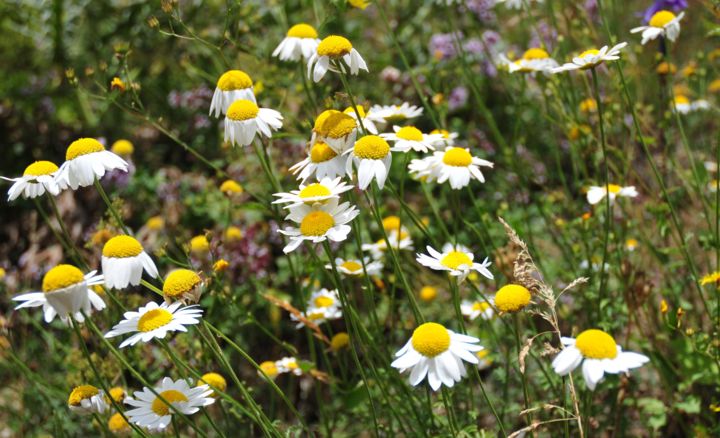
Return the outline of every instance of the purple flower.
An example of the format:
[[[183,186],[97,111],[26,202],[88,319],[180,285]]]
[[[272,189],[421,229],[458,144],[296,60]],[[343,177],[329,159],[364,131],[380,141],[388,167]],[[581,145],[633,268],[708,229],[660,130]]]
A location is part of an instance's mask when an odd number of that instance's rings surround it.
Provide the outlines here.
[[[433,34],[429,43],[429,51],[434,58],[438,60],[445,60],[454,58],[457,54],[454,45],[454,38],[452,34],[448,33],[449,34]],[[458,33],[457,36],[458,40],[462,38],[462,34]]]
[[[466,7],[475,14],[480,21],[485,22],[492,22],[496,20],[496,16],[492,9],[495,5],[495,0],[467,0]]]
[[[645,10],[643,18],[644,22],[647,24],[655,13],[661,10],[671,10],[674,12],[678,12],[688,7],[688,3],[687,0],[656,0],[649,8]]]
[[[450,111],[457,109],[465,105],[468,99],[469,93],[467,89],[463,86],[458,86],[452,90],[448,99],[448,107]]]

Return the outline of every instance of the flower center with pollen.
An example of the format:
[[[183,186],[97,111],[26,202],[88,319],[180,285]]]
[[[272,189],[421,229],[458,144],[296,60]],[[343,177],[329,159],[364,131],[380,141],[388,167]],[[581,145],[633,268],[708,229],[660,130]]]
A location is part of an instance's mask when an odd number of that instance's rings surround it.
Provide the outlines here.
[[[400,129],[396,134],[397,137],[404,140],[417,141],[422,141],[423,135],[421,131],[413,126],[405,126]]]
[[[335,223],[334,218],[329,213],[322,211],[313,211],[306,215],[303,219],[300,225],[300,231],[303,236],[323,236]]]
[[[617,345],[613,337],[604,331],[596,329],[589,329],[578,335],[575,342],[575,347],[581,352],[584,357],[595,359],[614,359],[617,355]]]
[[[378,136],[372,135],[367,135],[356,141],[354,148],[354,155],[359,158],[364,159],[372,159],[376,160],[381,159],[387,156],[390,150],[390,146],[385,140]]]
[[[443,156],[443,163],[449,166],[461,167],[465,167],[469,166],[472,162],[472,157],[470,153],[465,149],[456,147],[453,147],[446,150]]]
[[[310,158],[313,163],[319,163],[328,161],[336,157],[337,153],[326,144],[322,142],[317,142],[312,146],[310,153]]]
[[[141,254],[143,250],[143,248],[137,240],[127,235],[123,235],[114,237],[107,241],[103,248],[103,256],[111,258],[120,258],[135,257]]]
[[[622,188],[621,187],[621,186],[614,184],[608,184],[607,189],[608,192],[614,194],[616,194],[620,192]]]
[[[317,38],[318,36],[317,32],[315,28],[305,23],[300,23],[293,26],[288,30],[286,35],[289,37],[302,38]]]
[[[649,22],[649,26],[658,28],[662,28],[670,22],[676,18],[675,14],[669,11],[665,10],[660,10],[654,14],[651,18]]]
[[[341,267],[351,272],[356,272],[361,270],[363,266],[359,263],[355,261],[346,261],[341,264]]]
[[[185,269],[179,269],[169,273],[163,286],[163,294],[172,297],[177,297],[189,292],[201,282],[199,275],[193,271]]]
[[[590,49],[583,52],[579,55],[580,58],[584,58],[586,56],[597,55],[599,54],[599,50],[597,49]]]
[[[35,176],[50,175],[58,170],[58,166],[53,163],[49,161],[37,161],[27,166],[22,176]]]
[[[105,150],[104,146],[97,140],[92,138],[82,138],[75,141],[67,148],[66,153],[66,160],[69,161],[74,159],[80,156],[103,151]]]
[[[68,400],[68,404],[72,406],[79,406],[83,400],[91,398],[99,393],[99,389],[91,385],[81,385],[74,388],[69,396]]]
[[[451,269],[459,269],[457,268],[464,265],[469,268],[472,264],[472,260],[470,258],[466,253],[458,251],[452,251],[447,254],[443,256],[440,262],[443,266],[445,266]]]
[[[314,303],[316,307],[325,308],[329,307],[333,305],[335,301],[330,297],[324,296],[321,295],[316,298],[315,297]]]
[[[412,335],[411,342],[414,349],[424,356],[432,358],[448,350],[450,343],[450,336],[448,330],[443,326],[436,323],[430,322],[423,324],[416,328]]]
[[[149,332],[164,326],[174,319],[172,313],[162,308],[156,308],[148,311],[140,317],[137,327],[140,332]]]
[[[524,53],[522,58],[526,60],[530,60],[545,59],[549,58],[549,54],[544,50],[540,48],[530,48]]]
[[[253,102],[245,99],[241,99],[232,103],[228,109],[227,114],[226,114],[229,119],[237,121],[242,121],[246,120],[253,119],[258,115],[259,109],[257,105]]]
[[[42,286],[44,292],[50,292],[77,284],[84,281],[84,275],[77,267],[66,264],[61,264],[53,268],[44,275]]]
[[[503,312],[517,312],[529,304],[531,299],[531,295],[529,290],[523,286],[512,284],[504,286],[496,293],[494,301],[497,308]]]
[[[299,197],[303,199],[319,197],[326,197],[331,195],[332,193],[328,188],[323,185],[319,183],[314,183],[307,186],[300,191]]]
[[[164,416],[169,414],[170,407],[165,401],[172,404],[178,402],[185,402],[189,399],[181,392],[177,390],[168,390],[159,393],[159,397],[155,398],[151,406],[152,411],[159,416]],[[161,400],[160,397],[165,400]]]
[[[314,130],[322,136],[337,139],[348,136],[357,126],[355,119],[348,115],[335,110],[330,110],[322,113],[316,120]]]
[[[217,86],[221,91],[230,91],[249,88],[253,85],[252,78],[244,72],[240,70],[230,70],[226,72],[218,79]]]
[[[339,58],[349,53],[352,49],[352,45],[349,40],[341,36],[331,35],[322,40],[317,47],[317,54],[321,56],[326,56],[332,58]]]

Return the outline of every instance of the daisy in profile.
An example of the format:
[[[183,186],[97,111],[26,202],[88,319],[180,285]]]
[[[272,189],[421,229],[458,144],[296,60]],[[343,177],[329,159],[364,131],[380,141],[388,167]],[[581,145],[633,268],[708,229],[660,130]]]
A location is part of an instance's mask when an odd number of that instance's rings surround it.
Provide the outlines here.
[[[105,279],[105,283],[107,287],[117,289],[123,289],[130,285],[135,286],[139,285],[144,270],[151,278],[158,278],[158,271],[153,261],[150,257],[144,250],[142,246],[135,238],[125,235],[121,235],[114,237],[107,241],[103,248],[101,261]]]
[[[362,261],[355,259],[349,259],[335,258],[335,266],[338,271],[339,272],[347,276],[359,276],[364,275],[363,266],[363,261],[365,265],[365,270],[369,276],[377,276],[381,274],[383,267],[383,263],[379,261],[374,261],[367,257],[365,257]],[[325,265],[326,269],[332,270],[332,265],[330,264]]]
[[[202,292],[202,286],[203,282],[200,276],[194,271],[186,269],[176,269],[168,274],[163,285],[163,294],[167,300],[184,300],[192,302],[197,302]]]
[[[92,286],[104,284],[104,279],[102,275],[96,275],[96,270],[84,275],[77,267],[67,264],[60,264],[51,269],[44,275],[42,285],[42,292],[34,292],[16,296],[13,301],[23,301],[15,309],[43,306],[44,320],[49,323],[58,315],[64,323],[68,323],[71,317],[80,322],[84,321],[83,313],[89,315],[93,309],[100,310],[104,309],[106,305],[100,296],[92,290]]]
[[[439,135],[433,143],[434,148],[439,148],[443,149],[449,146],[453,146],[455,144],[455,140],[459,137],[458,133],[449,131],[444,129],[435,129],[430,132],[430,135]]]
[[[383,238],[382,238],[374,243],[368,244],[362,244],[361,251],[369,251],[375,260],[381,260],[387,252],[388,244],[397,251],[402,250],[414,250],[413,242],[410,235],[407,231],[403,230],[399,232],[397,231],[388,232],[387,237],[387,241]]]
[[[291,373],[299,377],[302,373],[302,370],[299,365],[296,358],[292,357],[285,357],[275,362],[276,369],[278,374],[287,373]]]
[[[621,197],[634,197],[638,196],[638,192],[634,186],[623,187],[615,184],[608,184],[607,187],[594,186],[590,186],[586,194],[587,200],[591,205],[595,205],[599,203],[607,196],[609,196],[610,202],[612,204],[618,196]]]
[[[203,311],[197,306],[182,307],[182,302],[176,302],[169,304],[165,302],[160,305],[154,302],[150,302],[145,306],[141,307],[136,311],[124,312],[124,319],[114,326],[109,332],[105,334],[105,339],[132,333],[134,334],[122,342],[119,347],[132,346],[141,341],[145,344],[155,338],[164,339],[169,332],[179,331],[187,332],[186,326],[198,324]]]
[[[298,190],[294,190],[288,193],[285,192],[272,194],[280,199],[273,201],[273,204],[288,204],[283,208],[292,208],[302,204],[306,204],[311,206],[315,204],[326,204],[332,200],[337,204],[341,194],[353,189],[353,187],[343,182],[339,176],[334,179],[325,178],[318,182],[307,185],[301,184]]]
[[[299,171],[298,179],[305,181],[314,176],[319,181],[325,178],[333,178],[345,175],[345,168],[347,159],[347,155],[339,154],[324,142],[320,141],[316,141],[309,150],[307,158],[300,162],[292,166],[289,170],[296,175]]]
[[[552,69],[558,67],[558,63],[553,59],[550,56],[547,51],[541,48],[530,48],[525,52],[521,58],[515,61],[511,61],[507,64],[509,73],[521,72],[519,73],[536,73],[534,72],[550,73]]]
[[[132,397],[127,397],[125,403],[133,407],[124,413],[131,422],[141,427],[153,431],[162,431],[171,423],[173,415],[179,412],[185,415],[195,414],[200,408],[214,403],[215,399],[210,396],[214,392],[206,385],[192,387],[190,382],[182,379],[175,381],[166,376],[160,384],[154,388],[154,392],[146,387],[141,391],[136,391]]]
[[[59,170],[57,165],[49,161],[37,161],[27,166],[24,171],[23,176],[15,178],[0,177],[5,180],[14,182],[8,191],[8,202],[12,201],[16,199],[21,195],[25,198],[35,198],[42,195],[47,192],[55,196],[60,193],[60,189],[54,178],[55,174]]]
[[[430,246],[426,247],[428,254],[417,254],[417,261],[421,264],[432,269],[448,271],[450,275],[458,277],[458,281],[461,282],[465,280],[472,270],[477,272],[489,279],[494,279],[493,274],[487,269],[491,264],[487,257],[482,263],[473,263],[474,255],[466,248],[460,245],[454,245],[447,243],[442,247],[442,254]]]
[[[280,43],[273,52],[272,56],[277,57],[283,61],[298,61],[302,59],[309,59],[316,51],[317,47],[320,42],[316,29],[310,25],[305,23],[294,24],[288,31],[285,38]]]
[[[360,213],[355,207],[346,202],[341,204],[317,204],[313,207],[303,204],[293,208],[285,219],[298,223],[298,228],[291,227],[278,231],[289,237],[290,241],[283,250],[286,254],[298,248],[303,241],[309,241],[313,243],[318,243],[327,240],[338,242],[345,240],[352,228],[347,224]]]
[[[127,173],[128,163],[117,155],[107,150],[98,140],[91,138],[81,138],[70,144],[66,151],[66,160],[60,167],[55,175],[55,180],[62,191],[69,187],[75,190],[79,187],[86,187],[94,184],[95,180],[103,177],[107,171],[119,169]]]
[[[422,116],[423,108],[404,102],[400,105],[373,105],[370,109],[368,115],[371,119],[385,122],[386,123],[395,123],[402,122]]]
[[[308,60],[308,77],[311,77],[314,82],[318,82],[324,77],[328,70],[336,72],[342,71],[347,74],[357,75],[360,70],[368,71],[365,61],[353,46],[349,40],[341,36],[332,35],[323,39],[317,46],[316,50]]]
[[[272,137],[272,130],[277,130],[281,128],[283,117],[278,111],[267,108],[259,108],[253,100],[240,99],[235,101],[228,107],[225,119],[224,141],[228,141],[232,144],[245,146],[250,145],[258,132],[268,138]]]
[[[91,385],[80,385],[73,389],[68,398],[68,406],[72,412],[88,415],[93,414],[103,414],[109,407],[105,393],[96,387]]]
[[[343,113],[350,116],[358,122],[358,114],[360,118],[359,121],[362,122],[362,125],[368,133],[372,134],[377,135],[379,131],[375,124],[375,120],[369,117],[363,106],[356,106],[357,111],[350,106],[345,109]],[[360,123],[357,124],[360,126]]]
[[[493,168],[493,162],[472,156],[467,148],[453,147],[449,147],[442,151],[435,151],[432,156],[421,159],[416,159],[412,160],[408,167],[410,173],[429,182],[436,181],[441,184],[448,180],[452,189],[458,190],[468,185],[471,179],[476,179],[481,182],[485,182],[485,178],[479,168],[482,166]]]
[[[618,60],[620,52],[627,44],[627,42],[622,42],[609,49],[608,46],[604,46],[600,49],[590,49],[583,52],[573,59],[571,63],[567,63],[550,71],[553,73],[558,73],[573,70],[587,70],[595,67],[605,62]]]
[[[666,38],[671,41],[675,41],[679,35],[680,31],[680,20],[684,17],[684,12],[680,12],[677,16],[672,12],[667,10],[661,10],[652,15],[647,26],[642,26],[634,28],[629,32],[634,33],[642,32],[642,39],[641,44],[645,45],[648,41],[653,40],[661,36]]]
[[[231,104],[238,100],[248,100],[255,102],[256,100],[253,86],[253,82],[249,75],[240,70],[229,70],[221,75],[218,81],[211,101],[210,110],[210,114],[218,117],[222,114],[226,114]]]
[[[342,154],[355,142],[357,135],[357,129],[358,125],[356,119],[342,112],[335,110],[325,110],[315,120],[311,142],[314,146],[318,141],[324,143],[328,146],[337,154]]]
[[[350,157],[346,164],[346,169],[348,176],[352,175],[353,162],[357,170],[358,178],[358,187],[362,190],[366,190],[374,178],[381,190],[384,186],[387,175],[389,172],[392,158],[389,144],[383,138],[373,135],[366,135],[358,140],[353,147],[346,152]]]
[[[443,384],[450,388],[465,376],[466,372],[463,360],[473,364],[478,364],[478,357],[474,354],[484,348],[478,344],[479,339],[469,336],[456,333],[437,323],[429,322],[421,325],[415,329],[411,338],[396,354],[397,359],[392,362],[391,366],[398,369],[402,373],[410,370],[409,383],[415,386],[424,380],[426,376],[431,388],[436,392]]]
[[[564,347],[552,362],[552,366],[556,373],[562,376],[568,375],[582,363],[583,376],[589,389],[594,390],[596,386],[604,377],[605,373],[615,374],[626,373],[631,369],[637,368],[650,361],[647,356],[632,352],[624,352],[611,335],[601,330],[595,329],[590,329],[582,332],[575,338],[562,337],[561,341]]]
[[[441,134],[423,134],[420,130],[413,126],[407,126],[401,127],[397,126],[393,126],[394,133],[386,133],[379,135],[384,139],[395,144],[391,151],[406,152],[413,150],[419,152],[425,152],[436,149],[434,145],[444,140]]]
[[[479,317],[485,320],[490,320],[494,315],[494,311],[491,305],[491,301],[478,300],[474,301],[464,300],[461,304],[461,311],[462,315],[466,317],[472,321]]]

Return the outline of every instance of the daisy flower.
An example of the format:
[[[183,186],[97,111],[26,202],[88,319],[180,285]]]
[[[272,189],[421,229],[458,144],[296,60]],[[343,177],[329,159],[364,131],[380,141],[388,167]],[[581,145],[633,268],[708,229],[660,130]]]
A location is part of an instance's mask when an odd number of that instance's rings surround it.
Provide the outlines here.
[[[227,382],[225,378],[221,375],[212,371],[201,376],[200,381],[199,379],[195,386],[201,386],[204,384],[206,384],[212,388],[220,391],[221,392],[225,392],[227,388]],[[212,392],[209,396],[214,397],[216,393]]]
[[[57,165],[49,161],[37,161],[27,166],[24,171],[23,176],[15,178],[0,177],[5,180],[14,182],[8,191],[8,202],[13,201],[21,195],[25,198],[35,198],[43,195],[46,191],[55,196],[60,193],[60,189],[54,178],[55,174],[59,170]]]
[[[642,39],[641,44],[644,45],[649,41],[662,36],[674,42],[680,34],[680,20],[684,17],[684,12],[680,12],[677,16],[672,12],[667,10],[661,10],[652,15],[647,26],[642,26],[634,28],[629,32],[634,33],[642,32]]]
[[[458,277],[459,282],[464,281],[472,269],[489,279],[494,279],[493,275],[487,268],[492,264],[487,257],[482,263],[473,263],[474,255],[466,248],[460,245],[454,245],[447,243],[442,247],[442,254],[430,246],[425,247],[430,255],[417,253],[417,261],[421,264],[432,269],[448,271],[450,275]]]
[[[102,414],[109,408],[105,393],[101,390],[91,385],[80,385],[73,389],[68,398],[68,407],[74,412],[87,415],[95,413]]]
[[[494,315],[494,311],[490,303],[486,301],[474,301],[464,300],[461,304],[461,312],[463,316],[468,317],[471,321],[481,316],[485,320],[491,319]]]
[[[349,346],[350,340],[348,333],[344,332],[339,332],[334,335],[331,339],[331,349],[336,352],[341,350]]]
[[[413,126],[407,126],[401,127],[397,126],[393,126],[394,133],[385,133],[380,135],[383,139],[395,143],[391,151],[407,152],[411,150],[419,152],[425,152],[435,149],[435,144],[444,141],[443,136],[439,134],[423,134],[420,130]]]
[[[397,359],[392,362],[391,366],[398,369],[401,373],[410,370],[409,383],[415,386],[424,380],[426,376],[431,388],[436,392],[443,384],[450,388],[465,376],[466,372],[463,360],[473,364],[478,364],[478,359],[475,353],[483,349],[481,345],[475,345],[479,342],[477,338],[456,333],[437,323],[429,322],[421,325],[415,329],[411,338],[396,354]]]
[[[468,185],[471,179],[475,178],[481,182],[485,182],[485,178],[479,168],[481,166],[493,168],[493,163],[489,161],[472,156],[467,148],[453,147],[449,147],[442,151],[435,151],[432,156],[421,159],[416,159],[412,160],[408,167],[410,173],[417,175],[420,179],[425,178],[427,182],[431,182],[435,180],[441,184],[449,180],[451,188],[458,190]]]
[[[387,235],[387,239],[391,247],[397,250],[413,250],[414,248],[412,239],[407,231],[404,230],[399,232],[397,231],[389,232]],[[361,248],[364,251],[369,251],[375,260],[381,260],[388,248],[388,242],[383,238],[372,244],[363,244]]]
[[[562,337],[561,341],[564,347],[562,351],[556,356],[552,363],[553,368],[558,375],[564,376],[569,374],[582,363],[583,376],[589,389],[594,390],[596,386],[604,377],[605,373],[617,374],[626,373],[631,369],[637,368],[650,361],[647,356],[632,352],[623,352],[612,336],[602,330],[590,329],[582,332],[575,338]]]
[[[327,321],[342,318],[342,312],[340,307],[334,307],[317,307],[309,308],[301,315],[306,319],[311,321],[317,325],[319,325]],[[296,315],[290,314],[291,320],[298,322],[296,325],[296,329],[300,329],[306,325]]]
[[[115,435],[129,435],[132,431],[131,427],[125,418],[119,413],[114,413],[109,419],[107,425],[108,429]]]
[[[342,154],[355,142],[357,134],[357,121],[352,117],[342,112],[335,110],[326,110],[316,117],[313,128],[313,132],[310,143],[314,145],[318,142],[324,143],[331,148],[337,154]]]
[[[529,48],[519,60],[508,62],[508,72],[513,73],[517,72],[524,73],[532,73],[537,72],[550,73],[552,69],[558,67],[558,63],[550,57],[550,56],[546,50],[539,48]]]
[[[198,324],[203,311],[197,306],[182,307],[181,301],[170,304],[164,302],[159,306],[154,302],[150,302],[145,306],[141,307],[136,311],[124,312],[124,319],[114,326],[105,336],[106,339],[131,333],[135,333],[121,343],[119,347],[132,346],[141,341],[146,343],[155,338],[164,339],[167,333],[177,331],[187,332],[187,328],[184,326]]]
[[[355,259],[349,259],[335,258],[335,266],[338,271],[339,272],[347,276],[360,276],[364,274],[362,261]],[[382,261],[372,261],[369,257],[364,257],[363,260],[365,264],[365,270],[369,276],[377,276],[381,274],[383,267]],[[328,264],[324,266],[331,271],[332,269],[332,264]]]
[[[272,361],[265,361],[260,363],[258,373],[262,377],[266,377],[262,375],[264,373],[268,378],[273,379],[280,373],[277,367],[276,362]]]
[[[316,29],[310,25],[305,23],[294,24],[288,31],[285,38],[280,43],[273,52],[272,56],[277,57],[283,61],[298,61],[302,59],[309,59],[316,51],[317,47],[320,42]]]
[[[267,108],[259,108],[253,100],[240,99],[235,101],[228,107],[225,119],[224,141],[229,141],[234,145],[240,145],[245,146],[250,145],[258,132],[268,138],[272,137],[272,130],[277,130],[281,128],[283,117],[278,111]]]
[[[168,274],[163,285],[163,294],[166,299],[179,300],[187,300],[193,302],[197,302],[202,292],[202,279],[196,272],[186,269],[176,269]]]
[[[358,114],[359,114],[362,125],[368,133],[377,135],[379,131],[375,124],[375,120],[369,117],[363,106],[356,106],[357,112],[351,106],[346,108],[343,112],[344,114],[348,115],[357,121],[358,121]],[[358,122],[358,127],[360,124]]]
[[[323,39],[317,46],[316,50],[308,60],[308,77],[312,78],[314,82],[318,82],[324,77],[328,70],[338,72],[342,69],[346,73],[357,75],[360,70],[368,71],[365,61],[353,46],[349,40],[341,36],[332,35]]]
[[[326,178],[334,178],[345,174],[345,168],[347,159],[347,155],[338,154],[332,148],[322,141],[318,141],[313,144],[308,153],[308,157],[302,161],[292,166],[289,170],[296,175],[299,171],[298,179],[305,181],[314,175],[318,181]]]
[[[278,232],[288,236],[290,241],[283,250],[286,254],[298,248],[303,241],[309,241],[315,243],[323,242],[328,239],[337,242],[345,240],[352,228],[347,224],[360,213],[355,207],[346,202],[339,205],[327,204],[317,204],[313,207],[303,204],[293,208],[285,219],[294,221],[299,224],[299,228],[291,227]]]
[[[278,374],[287,373],[291,373],[299,377],[302,373],[302,369],[300,368],[296,358],[292,357],[285,357],[275,362],[275,364]]]
[[[218,118],[222,114],[226,114],[232,103],[238,100],[248,100],[256,102],[253,86],[253,82],[249,75],[240,70],[229,70],[221,75],[217,82],[217,84],[211,102],[209,113]]]
[[[436,299],[438,293],[437,288],[428,285],[422,287],[419,293],[419,297],[423,302],[430,303]]]
[[[508,284],[499,289],[492,300],[496,308],[501,312],[510,313],[514,313],[518,312],[530,304],[532,296],[529,290],[523,286],[515,284]]]
[[[454,132],[450,132],[444,129],[435,129],[430,132],[430,135],[439,135],[433,143],[434,148],[443,148],[454,145],[455,141],[458,137],[458,133]]]
[[[606,195],[609,196],[610,202],[612,204],[617,197],[634,197],[638,196],[638,192],[634,186],[623,187],[615,184],[608,184],[606,188],[598,186],[590,186],[586,194],[587,200],[591,205],[598,204]]]
[[[557,73],[573,70],[587,70],[595,67],[607,61],[611,61],[618,60],[621,49],[627,46],[627,42],[622,42],[608,49],[608,46],[603,46],[600,50],[596,49],[590,49],[583,52],[578,56],[573,59],[571,63],[567,63],[559,67],[553,68],[550,72]]]
[[[145,386],[142,391],[136,391],[133,396],[126,398],[125,403],[135,408],[124,412],[131,422],[141,427],[154,431],[162,431],[171,423],[173,414],[179,412],[185,415],[195,414],[200,408],[214,403],[215,399],[210,396],[213,392],[206,384],[191,388],[189,381],[181,379],[174,382],[170,377],[165,377],[159,386],[155,387],[153,392]]]
[[[418,117],[423,114],[423,108],[404,102],[400,105],[373,105],[368,112],[368,116],[374,120],[381,120],[387,123],[395,123],[404,121]]]
[[[44,275],[42,285],[42,292],[33,292],[14,297],[13,301],[23,301],[14,309],[43,306],[45,321],[49,323],[58,315],[62,321],[67,323],[71,317],[80,322],[84,321],[83,313],[89,315],[93,309],[100,310],[104,309],[106,305],[100,296],[92,290],[91,286],[100,285],[104,283],[103,275],[95,275],[97,271],[92,271],[85,275],[77,267],[66,264],[60,264],[51,269]]]
[[[692,103],[688,97],[684,95],[679,94],[674,97],[673,102],[673,109],[681,114],[688,114],[694,111],[709,108],[709,104],[707,101],[700,99]]]
[[[150,257],[144,250],[142,246],[135,238],[125,235],[122,235],[114,237],[107,241],[103,248],[101,261],[105,279],[105,283],[107,287],[117,289],[123,289],[130,285],[135,286],[139,285],[143,271],[147,272],[150,277],[154,278],[158,278],[158,271],[153,261]]]
[[[122,157],[130,157],[134,152],[134,147],[133,143],[126,139],[119,139],[112,144],[110,151]]]
[[[332,200],[337,204],[341,194],[353,188],[354,187],[343,182],[339,176],[334,179],[324,178],[319,182],[307,185],[301,184],[298,190],[294,190],[288,193],[283,192],[272,195],[279,198],[271,203],[275,204],[288,204],[284,208],[292,208],[302,204],[312,205],[317,204],[326,204]]]
[[[358,140],[353,147],[346,152],[350,157],[346,164],[346,171],[348,176],[352,177],[352,168],[353,162],[357,168],[358,178],[358,187],[362,190],[367,189],[373,179],[375,179],[380,189],[384,188],[385,181],[390,169],[392,157],[390,151],[390,145],[382,138],[375,135],[366,135]]]
[[[98,140],[91,138],[82,138],[73,142],[66,150],[66,160],[60,167],[55,175],[55,180],[59,187],[63,190],[69,187],[75,190],[79,187],[86,187],[94,184],[95,180],[103,177],[107,171],[119,169],[127,173],[128,163],[116,154],[106,150]]]

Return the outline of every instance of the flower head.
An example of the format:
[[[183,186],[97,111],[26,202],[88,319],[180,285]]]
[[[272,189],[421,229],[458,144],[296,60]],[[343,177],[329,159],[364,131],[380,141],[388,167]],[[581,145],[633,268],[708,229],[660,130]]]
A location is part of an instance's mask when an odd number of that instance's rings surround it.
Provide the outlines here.
[[[590,49],[585,51],[576,57],[571,62],[555,68],[550,71],[553,73],[558,73],[573,70],[587,70],[595,67],[605,62],[618,60],[620,52],[627,44],[625,41],[610,48],[608,46],[604,46],[600,49]]]
[[[245,100],[256,101],[252,80],[248,74],[240,70],[229,70],[221,75],[217,82],[210,106],[210,113],[217,117],[221,114],[226,114],[232,103],[238,100]]]
[[[608,184],[607,187],[591,186],[588,190],[586,195],[587,197],[587,201],[592,205],[598,204],[605,196],[609,196],[610,203],[612,204],[617,197],[636,197],[638,193],[634,186],[623,187],[615,184]]]
[[[671,41],[675,41],[679,35],[680,31],[680,21],[684,15],[684,11],[677,15],[668,10],[661,10],[654,13],[646,26],[642,26],[634,28],[629,32],[634,33],[642,32],[642,45],[661,36],[665,37]]]
[[[96,179],[101,179],[107,171],[119,169],[126,173],[128,169],[128,163],[117,155],[107,150],[98,140],[91,138],[82,138],[71,143],[66,152],[66,160],[60,167],[55,175],[55,180],[59,187],[64,190],[69,187],[75,190],[79,187],[86,187],[92,185]]]
[[[166,298],[180,300],[187,300],[197,302],[201,292],[202,279],[196,272],[186,269],[177,269],[169,273],[163,285],[163,293]]]
[[[55,179],[55,175],[59,169],[57,165],[49,161],[37,161],[27,166],[21,177],[13,178],[0,177],[13,183],[8,192],[8,201],[13,201],[21,195],[25,198],[35,198],[43,195],[46,191],[55,196],[60,193],[60,188]]]
[[[109,407],[104,392],[96,387],[91,385],[80,385],[73,389],[68,398],[68,407],[74,412],[84,414],[103,414]]]
[[[421,159],[416,159],[412,160],[408,167],[410,173],[428,182],[436,181],[442,184],[448,180],[452,189],[458,190],[468,185],[471,179],[476,179],[481,182],[485,182],[484,176],[480,170],[481,166],[493,168],[493,162],[472,156],[469,149],[451,146],[442,151],[435,151],[432,156]]]
[[[477,317],[481,317],[486,320],[491,319],[494,315],[494,311],[490,301],[479,300],[473,301],[466,300],[461,303],[461,312],[464,316],[468,317],[471,321],[476,319]]]
[[[279,198],[272,203],[274,204],[287,204],[285,208],[292,208],[304,204],[311,206],[317,204],[337,203],[342,193],[352,190],[353,187],[341,181],[340,177],[333,179],[325,178],[318,182],[307,185],[301,184],[298,190],[294,190],[288,193],[276,193],[272,195]]]
[[[232,144],[245,146],[250,145],[255,137],[259,133],[268,138],[272,138],[272,131],[280,129],[282,125],[283,116],[277,111],[272,109],[258,107],[254,100],[243,99],[239,99],[232,102],[227,109],[225,119],[224,141],[228,141]]]
[[[132,346],[141,341],[146,343],[155,338],[164,339],[169,332],[180,331],[187,331],[186,326],[198,324],[203,311],[197,306],[182,307],[182,302],[176,302],[172,304],[164,303],[159,305],[153,301],[135,311],[125,312],[124,319],[114,326],[104,337],[109,338],[131,333],[135,333],[120,344],[120,348],[127,346]]]
[[[521,285],[510,284],[504,286],[498,290],[493,300],[497,309],[502,312],[513,313],[521,310],[531,303],[531,294],[529,290]]]
[[[314,27],[305,23],[299,23],[292,26],[287,32],[285,37],[276,48],[271,55],[283,61],[298,61],[302,59],[308,60],[316,51],[319,43],[318,34]]]
[[[283,250],[286,254],[293,251],[304,241],[318,243],[328,239],[337,242],[345,240],[351,229],[348,224],[360,213],[355,207],[346,202],[341,204],[316,204],[312,207],[305,204],[298,205],[290,210],[290,214],[286,215],[286,220],[291,220],[297,223],[298,227],[290,227],[278,232],[290,237],[290,241]]]
[[[375,179],[380,189],[384,188],[385,181],[389,172],[392,158],[389,144],[381,137],[373,135],[366,135],[358,140],[353,147],[346,152],[350,157],[346,165],[346,170],[348,175],[352,175],[352,168],[353,162],[357,168],[358,180],[358,187],[362,190],[367,189],[373,179]]]
[[[335,72],[340,72],[341,70],[346,74],[358,75],[359,70],[368,70],[366,63],[348,39],[337,35],[332,35],[323,39],[317,46],[316,50],[308,60],[308,77],[312,78],[314,82],[318,82],[324,77],[328,70]]]
[[[447,271],[451,275],[457,277],[459,282],[464,281],[472,270],[478,272],[489,279],[494,279],[493,274],[487,269],[491,264],[487,258],[481,263],[473,263],[474,255],[466,248],[462,246],[447,243],[442,247],[442,254],[430,246],[426,247],[428,254],[417,254],[417,261],[424,266],[437,270]]]
[[[157,278],[159,274],[156,266],[151,258],[144,250],[142,246],[135,238],[125,235],[120,235],[112,238],[105,243],[102,253],[102,269],[105,274],[105,282],[108,288],[123,289],[129,285],[136,286],[140,284],[143,271],[144,271],[153,278]]]
[[[444,139],[442,134],[425,134],[414,126],[402,126],[404,127],[393,126],[394,133],[389,133],[381,134],[381,137],[390,142],[395,143],[391,151],[406,152],[413,150],[419,152],[426,152],[430,150],[435,150],[435,144],[441,143]]]

